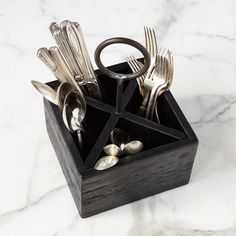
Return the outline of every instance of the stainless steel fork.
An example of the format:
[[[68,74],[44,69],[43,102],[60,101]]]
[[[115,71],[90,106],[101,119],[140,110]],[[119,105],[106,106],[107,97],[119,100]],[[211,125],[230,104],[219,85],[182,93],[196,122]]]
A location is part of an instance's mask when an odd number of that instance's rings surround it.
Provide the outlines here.
[[[154,86],[153,87],[150,94],[146,111],[146,118],[151,119],[153,119],[153,116],[157,102],[157,98],[165,91],[169,88],[172,82],[173,78],[173,59],[172,54],[169,50],[165,49],[162,49],[158,55],[158,59],[157,64],[156,73],[155,75],[158,79]],[[156,114],[158,117],[157,111],[156,109]]]
[[[152,88],[150,92],[145,90],[145,88],[143,92],[143,85],[139,86],[139,90],[142,90],[143,93],[150,93],[150,96],[144,96],[144,99],[139,109],[138,114],[142,115],[146,110],[146,114],[148,114],[152,112],[152,114],[148,116],[149,120],[153,118],[153,110],[155,109],[158,122],[159,122],[159,119],[156,107],[157,101],[157,97],[159,96],[170,87],[173,77],[173,57],[170,51],[166,49],[161,49],[159,54],[157,56],[157,64],[155,68],[155,74],[153,75],[154,79],[159,80],[160,80],[159,83],[154,83]],[[126,57],[127,62],[131,68],[133,72],[135,72],[141,69],[143,65],[132,56],[127,58]],[[145,80],[145,76],[138,78],[140,83],[142,84]]]
[[[166,58],[168,65],[168,78],[167,82],[159,92],[157,91],[155,95],[154,100],[155,102],[153,106],[155,107],[155,113],[156,117],[158,117],[157,102],[158,101],[157,97],[158,97],[164,92],[170,89],[171,86],[173,81],[174,65],[174,61],[173,57],[172,52],[168,50],[167,55],[167,60]]]
[[[140,61],[136,60],[137,59],[133,56],[130,56],[125,58],[133,73],[138,72],[141,68],[142,70],[143,65]],[[145,75],[145,74],[141,76],[136,79],[139,89],[139,91],[143,98],[145,95],[145,89],[143,83],[144,83]]]
[[[157,61],[158,47],[155,33],[154,29],[152,29],[148,27],[144,27],[145,38],[145,42],[148,53],[149,51],[151,62],[149,68],[146,74],[145,73],[145,78],[138,78],[137,80],[142,96],[144,97],[141,106],[139,107],[138,114],[142,116],[146,115],[145,114],[145,109],[147,105],[148,99],[150,95],[152,88],[153,87],[155,83],[153,75],[155,74],[155,69]],[[132,57],[128,59],[129,63],[132,67],[130,68],[134,71],[137,71],[137,68],[141,68],[140,63],[138,67],[138,62],[134,63],[135,61]]]

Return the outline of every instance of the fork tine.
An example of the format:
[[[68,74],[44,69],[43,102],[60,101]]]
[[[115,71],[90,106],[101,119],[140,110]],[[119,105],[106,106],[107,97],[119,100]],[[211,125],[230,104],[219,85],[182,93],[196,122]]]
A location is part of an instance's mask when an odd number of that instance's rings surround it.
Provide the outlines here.
[[[134,65],[133,67],[132,59],[130,57],[126,57],[126,60],[132,71],[132,72],[136,72]]]
[[[154,58],[156,56],[155,51],[154,44],[153,29],[151,28],[149,28],[150,39],[151,49],[152,47],[151,53]]]
[[[148,26],[148,35],[149,39],[148,37],[150,46],[150,53],[152,57],[153,55],[153,46],[152,42],[153,42],[151,30]]]
[[[174,62],[173,55],[170,51],[170,72],[171,70],[170,77],[170,81],[171,79],[170,86],[173,80],[174,66]]]
[[[163,52],[163,48],[160,48],[159,53],[157,55],[156,70],[159,76],[161,73],[161,56]]]
[[[156,36],[154,29],[153,28],[153,33],[154,43],[155,51],[155,55],[159,54],[158,53],[158,46]]]
[[[170,59],[166,58],[166,73],[165,71],[166,78],[166,82],[169,82],[170,76],[170,65],[169,60]]]
[[[137,71],[138,71],[143,68],[144,65],[139,61],[135,58],[133,56],[134,61],[133,59],[133,62],[135,65],[137,69]],[[141,80],[141,83],[143,83],[146,75],[146,73],[144,74],[137,79]]]
[[[150,47],[148,37],[148,31],[146,25],[144,28],[145,39],[145,43],[147,51],[150,53]]]
[[[161,77],[164,77],[165,65],[165,60],[162,54],[161,59]]]
[[[137,72],[138,70],[134,62],[134,58],[130,56],[129,58],[129,62],[128,62],[131,67],[131,68],[133,72]]]
[[[160,76],[163,77],[165,76],[165,59],[166,49],[164,48],[162,48],[162,50],[159,55],[160,57],[160,62],[161,60],[160,67]]]
[[[165,74],[165,59],[162,55],[161,57],[161,75],[162,79],[165,75],[164,72]]]
[[[136,59],[134,57],[134,60],[132,61],[138,72],[140,69],[142,69],[143,65],[143,64]],[[145,78],[145,74],[141,76],[137,79],[140,79],[141,81],[142,82],[143,82]]]
[[[131,56],[133,62],[136,66],[139,71],[143,66],[143,64],[137,60],[134,56]]]
[[[152,45],[153,51],[153,56],[156,57],[157,53],[157,44],[156,39],[155,32],[153,28],[150,28],[151,38]]]
[[[126,58],[127,62],[131,68],[133,72],[138,72],[143,66],[143,64],[137,60],[134,56],[130,56]],[[142,76],[137,79],[142,79],[142,81],[145,77],[143,74]]]
[[[172,71],[171,70],[172,65],[170,64],[172,64],[171,59],[171,53],[169,49],[167,53],[168,68],[168,82],[170,82],[171,78]]]
[[[137,67],[137,66],[134,61],[134,60],[130,55],[128,63],[133,73],[134,72],[138,72],[139,70]],[[140,77],[135,79],[137,80],[138,83],[140,87],[141,86],[141,82]]]
[[[144,82],[145,78],[145,77],[147,73],[145,73],[140,77],[138,77],[142,80],[142,84]],[[142,69],[144,65],[139,61],[137,61],[139,68],[140,69]]]
[[[126,60],[132,71],[135,72],[139,71],[143,66],[142,63],[137,60],[134,56],[129,56],[131,57],[126,57]],[[145,78],[145,76],[143,75],[139,77],[136,80],[138,84],[139,90],[141,95],[144,97],[144,92],[142,88],[143,86],[143,81]]]
[[[149,53],[150,51],[150,47],[148,37],[148,30],[146,26],[145,28],[145,41],[146,47],[148,51]]]
[[[165,50],[165,54],[163,55],[163,59],[165,64],[165,68],[164,75],[166,79],[166,83],[168,81],[169,77],[168,73],[169,74],[168,66],[169,68],[168,54],[168,50]]]

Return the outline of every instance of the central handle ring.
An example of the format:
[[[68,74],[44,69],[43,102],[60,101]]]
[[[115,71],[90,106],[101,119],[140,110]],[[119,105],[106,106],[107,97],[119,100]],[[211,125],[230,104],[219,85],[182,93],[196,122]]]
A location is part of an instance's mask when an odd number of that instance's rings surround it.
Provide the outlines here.
[[[120,37],[115,37],[106,40],[99,44],[95,51],[95,56],[94,54],[95,61],[100,71],[109,77],[112,78],[119,80],[128,80],[137,78],[143,75],[148,69],[150,65],[150,56],[148,52],[144,46],[136,41],[133,40],[128,38]],[[144,65],[141,70],[137,72],[128,74],[124,74],[116,73],[112,71],[107,68],[102,64],[100,56],[103,49],[112,44],[126,44],[132,46],[140,51],[143,55],[145,60]]]

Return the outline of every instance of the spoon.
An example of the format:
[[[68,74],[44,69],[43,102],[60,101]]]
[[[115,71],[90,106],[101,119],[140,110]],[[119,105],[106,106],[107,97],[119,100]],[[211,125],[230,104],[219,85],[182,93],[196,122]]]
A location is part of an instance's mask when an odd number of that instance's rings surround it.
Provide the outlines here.
[[[118,157],[114,156],[105,156],[101,158],[96,162],[96,163],[94,167],[94,169],[98,170],[101,171],[99,170],[104,170],[112,167],[118,163],[119,159]]]
[[[84,97],[77,91],[70,91],[66,96],[64,102],[62,113],[63,120],[68,130],[73,133],[73,132],[77,132],[78,139],[79,143],[79,146],[82,147],[83,145],[81,134],[81,131],[84,131],[82,126],[82,122],[85,116],[86,110],[86,103]]]
[[[75,91],[76,89],[70,84],[66,82],[60,84],[57,90],[58,91],[56,91],[49,86],[45,84],[38,81],[32,80],[31,82],[34,87],[48,100],[56,105],[62,110],[62,109],[66,95],[71,91]],[[83,93],[81,91],[77,91],[81,94]]]
[[[143,143],[141,141],[135,140],[133,141],[132,141],[128,143],[124,146],[124,152],[127,154],[135,154],[139,152],[143,149]]]
[[[135,154],[139,152],[143,149],[143,143],[141,141],[135,140],[130,142],[125,145],[123,150],[120,149],[117,145],[113,144],[106,145],[103,149],[104,152],[109,156],[119,156],[123,154],[128,154],[126,155]]]
[[[57,89],[56,97],[56,101],[60,109],[62,110],[64,103],[65,98],[69,92],[77,90],[74,88],[76,87],[74,87],[70,84],[66,82],[62,83],[61,83]]]
[[[135,154],[139,152],[143,149],[143,144],[141,141],[135,140],[125,144],[123,149],[122,149],[115,144],[111,144],[107,145],[103,148],[103,151],[108,155],[99,159],[96,163],[94,167],[94,169],[99,170],[104,170],[113,167],[119,160],[118,156],[125,154],[129,155],[131,154]],[[112,139],[113,137],[117,138],[118,136],[121,137],[125,137],[125,139],[123,138],[125,141],[129,139],[129,136],[124,130],[120,129],[114,129],[111,134],[111,138],[113,141],[117,141],[119,144],[118,140],[123,140],[121,139]],[[114,136],[115,133],[122,134],[122,136],[117,135]],[[121,146],[122,146],[124,142],[123,141]]]
[[[122,154],[122,153],[121,149],[116,145],[114,144],[111,144],[104,146],[103,151],[109,156],[118,156]]]
[[[34,87],[48,100],[53,103],[53,104],[58,105],[57,96],[57,95],[56,91],[49,86],[45,84],[38,81],[32,80],[31,82]]]
[[[128,133],[124,130],[122,129],[117,128],[113,129],[110,135],[110,138],[111,142],[117,146],[123,151],[124,148],[126,143],[130,142],[130,137]]]

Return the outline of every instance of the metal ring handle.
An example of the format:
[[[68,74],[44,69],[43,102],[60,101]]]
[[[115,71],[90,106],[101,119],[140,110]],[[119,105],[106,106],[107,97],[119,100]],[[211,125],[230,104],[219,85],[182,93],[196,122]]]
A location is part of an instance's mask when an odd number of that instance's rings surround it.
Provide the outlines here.
[[[95,56],[94,54],[95,61],[97,65],[101,72],[112,78],[122,80],[128,80],[137,78],[143,75],[148,69],[150,65],[150,56],[148,52],[145,47],[136,41],[133,40],[128,38],[120,37],[114,37],[116,38],[111,38],[104,41],[100,44],[98,46],[95,51]],[[124,74],[116,73],[108,69],[102,64],[100,56],[103,49],[112,44],[127,44],[134,47],[140,51],[143,55],[145,59],[145,62],[143,67],[140,71],[133,73],[128,74]]]

